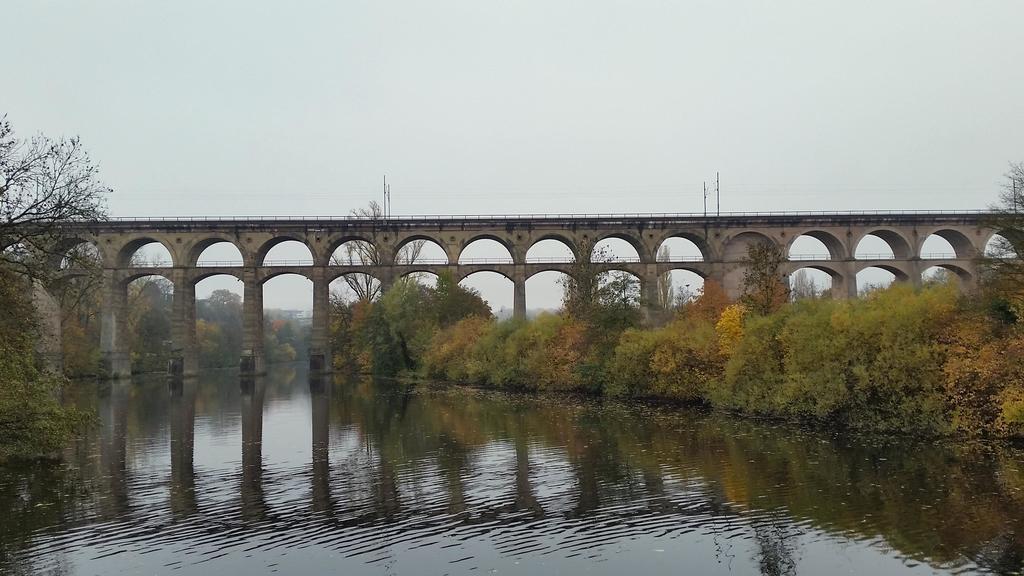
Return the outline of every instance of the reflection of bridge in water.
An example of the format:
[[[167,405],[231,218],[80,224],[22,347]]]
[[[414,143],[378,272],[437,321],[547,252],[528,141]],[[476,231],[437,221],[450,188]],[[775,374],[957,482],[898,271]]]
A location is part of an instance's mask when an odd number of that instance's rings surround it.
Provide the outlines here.
[[[672,530],[684,532],[720,522],[719,531],[748,522],[711,490],[685,490],[669,485],[660,473],[643,468],[627,522],[600,527],[605,522],[616,519],[629,499],[607,483],[615,477],[598,442],[580,454],[574,447],[557,448],[561,462],[554,466],[545,450],[537,446],[529,424],[512,415],[507,437],[469,446],[449,429],[427,439],[406,437],[413,430],[401,428],[403,395],[394,395],[395,402],[379,406],[379,414],[355,401],[337,399],[329,381],[313,378],[309,385],[311,457],[304,463],[282,467],[280,462],[264,462],[264,419],[270,394],[266,378],[242,379],[239,387],[240,469],[229,471],[196,469],[195,460],[197,421],[210,416],[209,404],[197,419],[197,406],[204,404],[196,378],[171,381],[166,398],[135,394],[139,382],[112,382],[100,398],[101,478],[104,484],[97,511],[101,524],[127,522],[109,537],[111,545],[175,546],[195,538],[196,548],[215,538],[219,557],[222,548],[263,546],[286,548],[304,546],[312,539],[349,556],[371,558],[399,541],[490,534],[503,553],[589,550],[607,538],[663,529],[664,518],[672,518]],[[161,465],[138,457],[137,450],[158,452],[151,446],[132,444],[140,439],[127,423],[161,405],[166,409],[170,466],[167,483],[132,471],[133,459],[160,470]],[[351,451],[365,456],[353,462],[330,449],[345,430],[359,436],[366,446]],[[554,492],[549,481],[538,480],[542,459],[551,470],[569,475]],[[165,484],[170,497],[165,501],[150,494],[140,500],[140,493]],[[477,466],[487,468],[499,481],[488,481],[482,495]],[[505,458],[489,458],[473,453],[489,454],[488,448],[501,450]],[[437,418],[439,414],[421,411],[406,418]],[[69,545],[58,540],[46,544],[56,549]],[[561,524],[569,520],[583,525],[569,529]],[[162,418],[149,424],[158,431]],[[98,544],[98,554],[104,553],[106,542]],[[493,431],[472,436],[486,439]],[[167,505],[169,517],[158,507]]]
[[[480,271],[497,273],[513,281],[514,316],[526,315],[526,279],[543,272],[555,271],[571,275],[621,270],[639,279],[642,308],[649,314],[658,307],[657,278],[674,270],[686,270],[720,283],[732,297],[740,293],[747,247],[756,242],[774,243],[788,252],[794,240],[805,235],[823,243],[828,254],[792,254],[781,270],[787,275],[804,268],[819,270],[831,276],[833,297],[855,297],[857,273],[870,267],[888,270],[899,281],[920,283],[923,270],[935,266],[951,271],[965,288],[974,284],[978,274],[976,261],[993,235],[989,213],[975,212],[862,212],[856,213],[745,213],[714,216],[657,214],[607,215],[441,216],[377,219],[357,218],[128,219],[68,224],[69,248],[82,243],[93,244],[102,263],[104,289],[100,345],[107,374],[116,378],[130,374],[125,315],[127,284],[143,275],[161,275],[173,283],[172,341],[183,374],[194,374],[198,368],[195,341],[195,289],[197,282],[220,273],[243,281],[243,371],[263,372],[263,282],[283,274],[296,274],[313,281],[311,369],[329,372],[331,365],[328,312],[330,282],[347,274],[366,274],[376,278],[385,289],[399,277],[418,272],[451,273],[457,282]],[[369,242],[379,256],[375,264],[338,265],[331,259],[336,249],[349,241]],[[579,264],[590,260],[589,248],[608,238],[622,239],[636,249],[636,256]],[[420,239],[439,245],[447,258],[403,263],[398,256],[404,246]],[[132,258],[140,247],[156,242],[166,247],[171,259],[169,266],[136,266]],[[459,259],[465,249],[477,240],[493,240],[508,250],[508,256],[491,259]],[[543,240],[562,241],[572,254],[572,259],[527,258],[530,247]],[[273,247],[287,241],[298,241],[309,249],[309,260],[278,261],[266,258]],[[658,248],[671,237],[691,241],[700,254],[658,261]],[[238,248],[240,262],[199,262],[205,249],[223,242]],[[886,242],[892,254],[855,258],[856,246],[868,235]],[[935,255],[921,252],[926,238],[940,236],[952,246],[952,253]],[[84,272],[67,269],[65,276],[71,277]]]
[[[787,541],[810,555],[833,556],[837,545],[856,551],[865,542],[905,561],[925,562],[936,571],[974,566],[965,559],[1008,567],[993,573],[1016,573],[1024,547],[1017,450],[992,447],[996,454],[910,441],[868,445],[827,434],[697,412],[634,410],[602,403],[549,401],[467,392],[404,393],[393,383],[308,383],[302,366],[273,366],[269,377],[239,382],[235,373],[219,372],[166,385],[160,378],[102,384],[95,399],[100,417],[98,438],[85,439],[69,458],[83,471],[80,484],[58,498],[67,522],[38,537],[33,553],[46,560],[66,553],[97,560],[115,554],[150,559],[147,567],[170,561],[197,567],[217,558],[255,555],[271,562],[329,551],[334,565],[395,559],[417,567],[419,549],[446,563],[483,551],[484,565],[494,553],[510,561],[623,553],[650,554],[649,537],[707,546],[694,559],[711,555],[709,540],[717,537],[741,557]]]

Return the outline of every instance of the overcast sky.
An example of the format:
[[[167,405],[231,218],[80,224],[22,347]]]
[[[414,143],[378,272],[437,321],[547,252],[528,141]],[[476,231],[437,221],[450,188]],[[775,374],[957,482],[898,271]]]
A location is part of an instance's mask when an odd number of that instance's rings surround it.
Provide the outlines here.
[[[722,210],[958,209],[984,207],[992,201],[1008,162],[1024,160],[1024,43],[1021,39],[1023,1],[641,1],[431,2],[76,1],[4,0],[2,15],[5,43],[0,108],[21,134],[80,135],[115,191],[109,203],[113,215],[341,215],[378,197],[383,173],[390,177],[395,214],[443,213],[700,211],[702,182],[722,172]]]

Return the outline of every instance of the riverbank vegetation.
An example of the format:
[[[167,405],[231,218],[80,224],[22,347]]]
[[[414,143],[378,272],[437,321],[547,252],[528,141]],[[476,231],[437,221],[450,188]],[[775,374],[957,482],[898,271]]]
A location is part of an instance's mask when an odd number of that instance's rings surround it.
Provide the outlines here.
[[[399,281],[377,301],[336,302],[333,329],[337,368],[359,370],[381,375],[409,375],[499,389],[573,391],[622,398],[690,403],[762,417],[791,419],[832,427],[872,432],[1007,437],[1024,437],[1024,291],[1017,258],[993,259],[977,290],[964,297],[953,280],[928,282],[919,287],[898,283],[854,299],[838,300],[827,297],[793,298],[777,270],[784,259],[776,246],[754,244],[749,251],[743,296],[734,302],[710,279],[699,296],[658,317],[641,313],[637,281],[628,275],[593,275],[582,269],[574,276],[595,281],[566,283],[562,310],[527,320],[495,320],[484,308],[451,305],[452,294],[479,301],[479,296],[442,277],[437,291],[410,280]],[[1004,251],[1016,253],[1016,246],[1008,239]],[[433,309],[448,309],[442,320]]]
[[[60,258],[65,247],[59,228],[60,222],[101,218],[104,212],[104,198],[109,190],[98,180],[98,171],[76,138],[54,140],[41,136],[25,139],[17,138],[6,117],[0,117],[0,312],[0,462],[53,455],[90,420],[87,415],[63,406],[60,399],[66,381],[63,375],[47,369],[39,347],[41,327],[34,308],[33,295],[37,288],[53,281],[53,258]]]
[[[338,358],[339,368],[360,357],[363,367],[378,374],[406,374],[502,389],[588,392],[614,397],[693,403],[760,416],[795,419],[859,430],[937,435],[948,434],[1019,436],[1024,432],[1024,333],[1014,320],[1008,323],[998,295],[964,300],[954,285],[936,284],[917,289],[899,284],[853,300],[812,299],[780,304],[762,315],[743,302],[730,303],[711,281],[702,296],[680,308],[665,326],[644,329],[637,320],[607,325],[603,305],[595,315],[545,314],[531,320],[498,320],[474,313],[447,326],[425,322],[417,327],[404,323],[394,332],[411,341],[400,365],[378,362],[394,354],[376,352],[380,339],[358,335],[360,325],[335,326],[337,335],[347,333],[349,356]],[[404,306],[403,288],[385,293],[387,305],[363,303],[356,306],[364,318],[388,319]]]

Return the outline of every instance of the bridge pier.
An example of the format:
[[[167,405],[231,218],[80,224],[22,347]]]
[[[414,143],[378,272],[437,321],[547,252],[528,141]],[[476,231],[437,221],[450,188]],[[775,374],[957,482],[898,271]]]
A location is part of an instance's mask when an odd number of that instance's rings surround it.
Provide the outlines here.
[[[195,342],[196,336],[195,285],[188,276],[188,270],[183,267],[175,267],[172,272],[173,292],[171,328],[172,338],[172,351],[168,367],[168,374],[177,377],[192,377],[198,373],[198,357]]]
[[[313,291],[312,327],[310,356],[309,362],[311,374],[328,373],[333,370],[329,324],[329,284],[326,279],[325,271],[321,265],[312,269]]]
[[[32,299],[38,322],[39,331],[36,349],[44,368],[52,373],[63,374],[62,331],[60,305],[52,295],[40,281],[32,281]]]
[[[524,265],[522,263],[515,265],[515,271],[513,275],[513,318],[522,320],[526,318],[527,311],[526,294],[526,288],[525,284],[526,280]]]
[[[263,330],[263,309],[262,286],[258,279],[255,268],[247,268],[243,273],[243,309],[242,352],[240,360],[240,371],[243,376],[253,376],[265,373],[264,358]]]
[[[642,318],[642,322],[646,325],[650,325],[657,324],[660,320],[662,309],[659,303],[657,263],[648,263],[644,265],[645,271],[644,275],[640,279],[640,305]]]
[[[101,358],[100,377],[114,379],[129,378],[131,374],[131,363],[127,340],[128,336],[126,318],[127,285],[121,281],[115,269],[104,269],[102,282],[101,325],[100,346]]]

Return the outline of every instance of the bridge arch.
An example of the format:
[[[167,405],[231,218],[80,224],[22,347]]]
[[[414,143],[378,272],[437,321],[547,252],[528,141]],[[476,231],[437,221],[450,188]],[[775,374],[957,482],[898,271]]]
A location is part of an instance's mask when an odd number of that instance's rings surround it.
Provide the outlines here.
[[[921,235],[921,242],[917,249],[917,256],[922,259],[943,258],[951,258],[966,259],[973,258],[977,252],[970,239],[962,232],[952,229],[945,228],[933,230],[929,233]]]
[[[508,243],[492,235],[478,235],[461,244],[457,263],[464,264],[477,262],[498,263],[510,264],[514,262],[512,249]]]
[[[247,263],[246,255],[244,246],[237,242],[235,238],[227,234],[213,234],[187,243],[184,249],[186,265],[192,267],[200,265],[200,260],[227,260],[226,256],[230,253],[232,262],[237,260],[241,266]],[[206,251],[216,246],[210,254],[205,254]],[[233,252],[229,247],[234,248]]]
[[[168,356],[165,343],[173,339],[173,311],[181,295],[176,292],[174,283],[162,270],[138,268],[123,277],[122,281],[124,317],[119,320],[128,336],[126,350],[132,370],[143,372],[153,372],[165,369]],[[128,320],[128,304],[132,302],[136,312],[142,311],[133,322]]]
[[[887,287],[894,282],[906,282],[910,280],[910,276],[907,271],[895,264],[876,263],[868,266],[862,266],[857,268],[856,279],[857,290],[858,294],[862,294],[878,288],[883,288]]]
[[[329,254],[328,261],[328,266],[374,266],[383,264],[380,251],[373,243],[363,239],[351,238],[336,245]]]
[[[338,254],[339,249],[350,242],[359,242],[364,243],[378,253],[380,250],[371,235],[346,232],[341,234],[335,234],[329,237],[325,246],[325,254],[327,261],[322,264],[327,265],[337,265],[340,263],[336,259],[336,257],[342,256]],[[344,258],[337,258],[342,260]]]
[[[637,249],[636,245],[620,235],[614,234],[607,235],[594,243],[591,250],[590,259],[591,262],[644,262],[641,250]],[[599,251],[604,259],[598,256]]]
[[[525,299],[527,310],[538,310],[554,311],[562,309],[565,291],[564,283],[570,276],[566,271],[555,268],[546,268],[538,270],[528,276],[525,281]]]
[[[396,264],[405,266],[419,264],[446,264],[451,263],[452,257],[445,248],[440,239],[426,234],[411,234],[404,237],[396,244],[392,257]],[[417,251],[414,247],[414,242],[424,242]]]
[[[714,258],[710,244],[700,235],[687,232],[673,232],[662,236],[658,241],[654,259],[661,261],[662,248],[667,248],[668,252],[666,262],[709,261]]]
[[[659,305],[664,308],[672,307],[689,301],[700,295],[703,291],[706,275],[698,268],[679,263],[659,264],[658,287]]]
[[[1024,238],[1010,231],[1002,230],[988,234],[984,239],[983,254],[986,258],[1002,259],[1017,258],[1024,247]]]
[[[135,281],[147,277],[157,277],[173,284],[173,278],[171,277],[169,268],[152,268],[139,267],[132,268],[121,276],[120,281],[121,285],[126,287]]]
[[[409,269],[403,269],[398,274],[398,279],[411,281],[424,286],[432,288],[436,287],[439,277],[439,272],[436,268],[414,264],[409,266]]]
[[[537,263],[558,261],[561,262],[572,262],[579,261],[579,251],[575,242],[567,236],[555,233],[549,233],[539,236],[536,240],[532,242],[526,252],[525,257],[527,263]],[[570,253],[568,259],[553,255],[564,250],[557,248],[559,245]]]
[[[205,270],[201,267],[188,279],[193,285],[197,285],[201,282],[210,278],[220,276],[228,278],[232,278],[240,281],[244,280],[243,275],[243,271],[240,269],[235,270],[228,267],[209,270]]]
[[[463,263],[464,258],[476,260],[482,258],[493,258],[495,262],[514,263],[516,259],[516,247],[511,241],[496,234],[483,233],[471,236],[460,242],[457,262]],[[490,253],[500,255],[491,257]],[[487,253],[477,254],[482,251]]]
[[[302,268],[281,266],[279,267],[271,267],[259,277],[259,284],[264,285],[269,281],[280,277],[289,275],[303,278],[312,282],[312,279],[305,272]]]
[[[188,265],[194,267],[201,267],[205,265],[230,266],[244,266],[247,262],[251,263],[239,245],[232,240],[219,237],[210,237],[194,243],[189,249],[187,259]]]
[[[272,261],[278,258],[283,261],[296,261],[314,263],[314,250],[305,240],[302,236],[295,234],[278,235],[264,242],[255,253],[255,262],[257,266],[268,266],[268,262]],[[271,259],[271,252],[275,252]]]
[[[855,259],[862,260],[881,260],[886,259],[909,260],[915,253],[905,235],[897,230],[889,228],[874,228],[855,238]],[[862,245],[868,237],[873,237],[882,241],[890,250],[892,257],[877,257],[884,254],[866,253]]]
[[[193,287],[194,300],[192,304],[195,321],[192,326],[197,362],[198,366],[214,368],[237,367],[242,351],[242,334],[244,322],[244,289],[240,277],[232,272],[207,273],[194,280]],[[213,329],[206,337],[203,332],[212,326],[221,326],[220,330]],[[204,346],[203,338],[209,338]]]
[[[347,271],[328,278],[329,288],[331,296],[347,303],[357,301],[376,301],[382,295],[384,286],[382,280],[369,272],[357,271]]]
[[[308,358],[308,345],[311,341],[311,324],[305,321],[304,317],[314,306],[313,281],[308,277],[294,270],[284,270],[273,270],[262,280],[259,294],[262,302],[264,355],[268,363],[294,361]]]
[[[50,263],[51,268],[58,270],[72,271],[74,269],[84,269],[102,265],[105,260],[103,251],[97,242],[86,238],[75,237],[63,240],[57,247]]]
[[[932,265],[922,271],[921,275],[921,279],[924,283],[930,280],[935,280],[935,272],[940,270],[950,273],[955,280],[962,285],[971,283],[974,279],[973,274],[965,268],[952,263],[940,262]]]
[[[620,247],[619,252],[627,252],[626,259],[635,259],[640,262],[650,262],[655,259],[643,242],[642,237],[626,232],[613,232],[595,235],[592,239],[593,243],[592,253],[602,244],[614,246],[618,243]],[[628,245],[630,249],[626,249],[624,245],[614,241],[616,240]]]
[[[818,251],[823,249],[825,258],[815,258],[813,259],[842,260],[846,259],[846,249],[841,240],[831,233],[821,230],[809,230],[794,236],[787,242],[786,249],[787,257],[791,259],[809,254],[816,255]],[[812,249],[816,252],[806,252]]]
[[[123,268],[144,267],[173,267],[177,263],[171,246],[160,240],[146,236],[132,239],[126,242],[119,251],[116,262],[118,266]],[[137,254],[142,258],[155,258],[150,262],[132,262]]]
[[[843,295],[836,292],[844,285],[845,278],[838,270],[830,266],[819,264],[804,265],[796,262],[791,266],[788,276],[788,284],[790,291],[791,299],[818,298],[830,292],[835,298]]]
[[[510,316],[514,308],[515,288],[513,279],[508,275],[496,270],[481,269],[468,273],[459,280],[459,284],[465,288],[475,289],[485,301],[491,309],[492,314],[499,315],[503,309],[508,313],[501,316]]]

